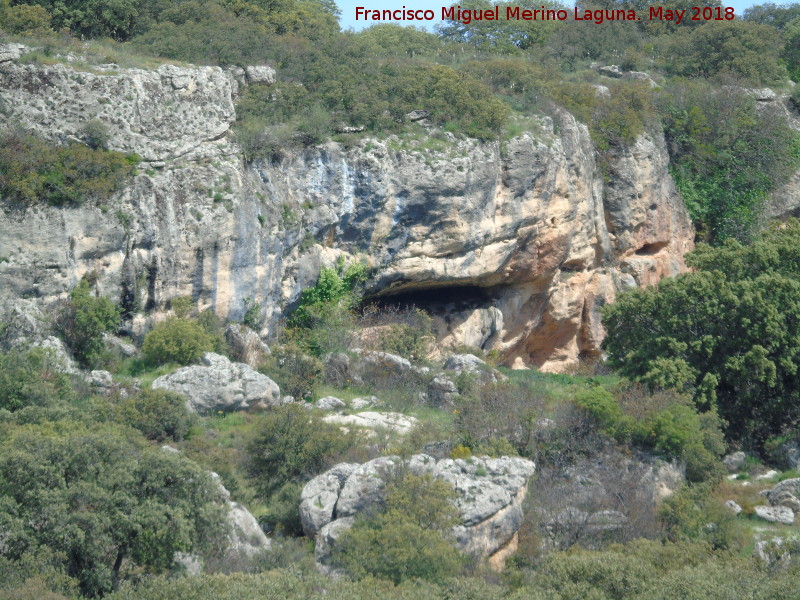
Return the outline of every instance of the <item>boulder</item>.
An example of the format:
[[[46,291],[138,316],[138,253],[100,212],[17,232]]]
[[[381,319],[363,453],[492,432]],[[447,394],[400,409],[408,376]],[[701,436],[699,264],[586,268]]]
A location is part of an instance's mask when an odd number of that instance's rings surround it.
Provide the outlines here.
[[[0,320],[7,325],[0,334],[0,349],[7,350],[14,346],[21,344],[42,342],[49,335],[48,319],[33,300],[27,299],[17,299],[8,303],[0,309]]]
[[[358,468],[359,464],[349,463],[341,463],[328,471],[314,478],[305,485],[302,491],[299,511],[304,532],[309,537],[314,537],[320,529],[332,521],[334,517],[334,509],[342,488],[348,477]]]
[[[762,492],[772,506],[783,507],[787,508],[795,512],[800,512],[800,478],[795,478],[782,481],[775,485],[772,489]]]
[[[354,426],[361,427],[372,430],[377,430],[384,429],[402,435],[408,433],[418,422],[415,417],[392,412],[366,411],[350,415],[327,415],[323,420],[329,423],[345,426]]]
[[[270,353],[270,349],[261,339],[257,333],[245,325],[232,323],[226,326],[225,337],[233,357],[238,361],[253,367],[259,366]]]
[[[794,513],[791,509],[781,506],[755,506],[755,512],[756,516],[767,521],[791,525],[794,521]]]
[[[250,409],[261,409],[278,405],[282,402],[279,388],[271,379],[242,363],[235,363],[220,355],[206,352],[201,359],[201,364],[182,368],[170,374],[159,377],[152,384],[152,389],[162,389],[183,394],[187,399],[187,404],[190,409],[198,413],[217,412],[227,412]]]
[[[343,409],[347,406],[342,400],[333,396],[325,396],[327,397],[320,398],[315,404],[317,408],[330,411]]]
[[[0,63],[14,61],[18,60],[22,54],[26,49],[25,45],[14,43],[4,44],[0,45]]]
[[[728,469],[731,473],[738,471],[742,466],[746,458],[746,454],[742,451],[739,451],[726,455],[722,460],[723,463]]]
[[[52,358],[51,367],[59,372],[71,375],[78,375],[81,373],[75,362],[70,355],[63,341],[53,336],[49,336],[42,341],[33,345],[49,350]]]
[[[533,462],[519,458],[474,458],[467,460],[438,459],[428,455],[414,455],[405,461],[396,456],[378,458],[358,466],[348,474],[353,465],[339,465],[309,482],[303,490],[301,498],[301,516],[306,534],[316,539],[316,556],[318,564],[324,567],[339,535],[351,526],[358,514],[382,504],[387,477],[396,467],[403,467],[414,473],[428,473],[453,485],[456,492],[455,504],[458,509],[459,521],[452,531],[456,546],[463,552],[487,558],[496,557],[516,541],[516,535],[523,521],[522,505],[529,480],[536,468]],[[338,494],[335,504],[332,497]]]
[[[412,371],[412,367],[411,362],[400,356],[385,352],[369,351],[360,351],[361,366],[367,376],[378,377],[390,375],[399,376],[405,375]]]
[[[350,401],[350,408],[355,410],[359,410],[373,406],[379,403],[379,399],[374,396],[368,396],[366,397],[361,397],[355,398]]]
[[[445,363],[444,369],[458,372],[467,371],[477,371],[487,366],[485,361],[471,354],[460,354],[450,356]]]
[[[245,67],[245,71],[248,83],[272,85],[276,80],[276,71],[272,68],[266,65],[253,65]]]
[[[736,515],[740,514],[742,512],[742,508],[733,500],[729,500],[725,502],[725,506],[730,510]]]
[[[138,353],[136,346],[130,342],[124,340],[108,333],[103,333],[103,341],[105,348],[117,353],[121,356],[130,358],[137,355]]]
[[[455,400],[459,395],[458,389],[455,383],[449,378],[442,374],[437,374],[429,384],[427,392],[429,400],[433,405],[438,407],[447,406],[452,406]]]

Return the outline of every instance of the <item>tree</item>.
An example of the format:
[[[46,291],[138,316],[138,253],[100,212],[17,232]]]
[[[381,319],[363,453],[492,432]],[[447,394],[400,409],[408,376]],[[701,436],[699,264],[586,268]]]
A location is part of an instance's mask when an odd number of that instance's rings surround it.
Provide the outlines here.
[[[780,61],[783,42],[779,33],[769,26],[738,20],[726,21],[709,21],[701,26],[693,28],[689,32],[671,36],[667,68],[674,75],[711,77],[728,74],[744,79],[758,85],[774,84],[786,77],[786,71]]]
[[[150,363],[156,365],[172,362],[183,365],[196,361],[203,353],[214,350],[214,341],[202,325],[195,320],[182,318],[170,318],[159,324],[145,336],[142,348],[145,359]]]
[[[343,434],[338,426],[326,423],[298,405],[286,405],[264,415],[258,431],[248,448],[250,459],[248,467],[258,489],[266,495],[272,495],[288,482],[303,482],[339,462],[347,451],[359,444],[362,439],[354,432]]]
[[[59,328],[64,340],[74,353],[76,359],[84,366],[91,366],[98,359],[103,347],[103,334],[115,331],[120,321],[120,309],[107,298],[92,294],[89,278],[85,278],[71,291],[69,300],[59,317]]]
[[[123,573],[123,564],[157,570],[169,569],[176,551],[203,553],[224,536],[224,513],[220,493],[210,474],[182,456],[153,448],[126,428],[94,424],[90,427],[72,421],[14,427],[0,445],[0,526],[5,533],[0,552],[6,559],[19,560],[27,553],[46,548],[61,553],[64,571],[79,581],[81,590],[86,596],[98,596],[113,590]]]
[[[616,304],[604,308],[604,321],[608,333],[603,345],[609,355],[609,363],[624,375],[653,386],[674,388],[691,393],[699,408],[705,411],[717,406],[720,416],[727,422],[726,433],[729,440],[743,441],[758,449],[768,437],[792,426],[800,415],[800,224],[793,222],[770,230],[749,247],[730,240],[722,248],[700,247],[688,260],[699,271],[664,281],[654,288],[636,290],[622,295]]]

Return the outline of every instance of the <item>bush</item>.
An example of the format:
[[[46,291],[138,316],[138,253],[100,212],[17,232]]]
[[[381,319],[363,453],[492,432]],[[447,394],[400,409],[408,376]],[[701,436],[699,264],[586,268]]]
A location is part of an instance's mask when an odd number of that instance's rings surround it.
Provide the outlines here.
[[[785,117],[775,107],[757,106],[755,99],[744,90],[735,87],[715,88],[706,82],[677,80],[669,84],[657,97],[671,159],[671,171],[701,238],[717,243],[731,237],[744,241],[750,240],[760,224],[762,206],[770,192],[787,181],[798,165],[798,138]]]
[[[303,482],[340,462],[347,452],[358,446],[361,437],[355,432],[343,433],[338,426],[328,424],[301,406],[289,404],[265,414],[252,441],[248,444],[249,462],[248,469],[256,487],[265,495],[272,495],[288,482]]]
[[[435,582],[458,573],[464,562],[448,538],[449,528],[457,523],[457,511],[452,503],[455,493],[450,485],[427,474],[421,475],[406,474],[400,481],[388,483],[386,489],[385,512],[359,519],[350,530],[342,534],[335,547],[332,556],[333,563],[343,568],[354,578],[361,579],[369,575],[390,580],[397,584],[406,579],[417,578]]]
[[[530,456],[536,451],[535,433],[537,429],[537,422],[544,414],[544,396],[529,389],[523,384],[509,382],[496,384],[481,384],[464,394],[457,403],[456,430],[460,443],[469,448],[476,454],[481,447],[490,447],[502,439],[522,456]]]
[[[354,319],[352,312],[360,297],[358,288],[366,277],[366,266],[362,263],[354,263],[346,267],[342,259],[335,268],[322,268],[317,282],[314,286],[303,291],[298,305],[292,314],[288,322],[287,336],[298,344],[307,348],[309,353],[318,356],[349,349],[349,341],[353,337]]]
[[[28,350],[13,350],[7,353],[0,353],[0,409],[15,411],[28,406],[49,406],[63,403],[75,397],[70,378],[53,367],[49,351],[42,348],[36,348]]]
[[[25,35],[42,36],[53,33],[51,26],[51,16],[42,6],[36,5],[21,4],[14,6],[9,6],[0,4],[0,29],[8,33],[18,35]]]
[[[299,509],[302,490],[305,483],[289,482],[282,486],[269,498],[265,520],[275,525],[278,532],[287,536],[303,536],[303,529]]]
[[[108,126],[98,119],[92,119],[82,125],[78,133],[88,147],[97,150],[106,150],[110,138],[110,134]]]
[[[145,337],[142,347],[143,355],[147,362],[153,365],[160,365],[170,363],[186,365],[198,360],[202,354],[214,349],[213,339],[202,326],[195,320],[173,317],[157,325]]]
[[[287,344],[274,347],[266,365],[259,370],[273,379],[278,385],[282,393],[290,395],[298,400],[311,399],[315,394],[323,376],[323,363],[319,359],[304,352],[303,349],[293,344]]]
[[[120,309],[107,298],[92,295],[90,282],[88,278],[84,278],[70,293],[70,298],[57,317],[57,327],[64,340],[82,366],[94,366],[99,359],[103,350],[103,334],[115,332],[120,322]]]
[[[184,439],[198,418],[186,408],[186,399],[180,394],[159,390],[146,389],[124,400],[119,407],[120,416],[124,422],[139,430],[147,438],[155,441],[162,442],[169,440],[178,442]]]
[[[10,132],[0,136],[0,192],[7,201],[28,205],[44,202],[57,206],[82,204],[87,201],[103,201],[120,189],[135,172],[135,166],[141,161],[138,156],[92,148],[76,143],[63,146],[54,145],[23,132]]]
[[[599,387],[576,394],[575,403],[589,414],[602,431],[623,444],[632,442],[641,448],[666,458],[684,460],[687,465],[687,480],[692,481],[714,480],[721,475],[721,466],[718,459],[725,450],[720,421],[714,410],[699,415],[689,395],[682,395],[669,391],[648,392],[643,386],[627,385],[617,390],[619,399],[606,390]]]
[[[785,424],[800,417],[800,404],[797,400],[800,370],[796,364],[797,346],[800,335],[800,289],[796,277],[800,225],[796,222],[779,226],[765,233],[750,247],[732,241],[720,248],[701,247],[688,261],[698,268],[696,272],[661,282],[657,287],[629,292],[620,296],[616,303],[604,308],[604,324],[608,333],[604,343],[612,367],[618,368],[623,375],[655,387],[672,387],[690,394],[701,411],[706,412],[716,406],[725,423],[728,440],[744,442],[757,450],[769,436],[782,434]]]
[[[683,34],[674,35],[669,43],[667,68],[673,75],[711,77],[727,74],[732,74],[755,85],[768,85],[777,83],[786,77],[786,70],[779,58],[784,45],[779,34],[771,27],[737,19],[729,21],[710,21]]]
[[[178,454],[162,452],[132,434],[129,429],[105,425],[62,422],[22,426],[12,429],[0,443],[0,516],[6,541],[0,549],[0,555],[15,561],[40,547],[52,549],[65,573],[79,580],[81,592],[88,597],[100,596],[111,591],[128,569],[137,572],[141,570],[164,571],[172,566],[175,551],[193,552],[201,555],[216,542],[225,538],[225,513],[214,483],[207,472]]]

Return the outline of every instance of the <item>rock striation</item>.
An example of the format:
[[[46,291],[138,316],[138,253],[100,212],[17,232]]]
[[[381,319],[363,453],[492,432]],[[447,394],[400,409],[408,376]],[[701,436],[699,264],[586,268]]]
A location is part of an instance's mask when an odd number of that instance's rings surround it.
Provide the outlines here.
[[[78,138],[85,121],[96,119],[109,126],[109,148],[139,154],[145,162],[128,187],[109,201],[106,211],[90,203],[75,208],[29,207],[0,213],[0,297],[33,298],[44,306],[64,297],[83,275],[94,272],[99,292],[121,301],[127,311],[165,310],[170,299],[191,294],[202,309],[211,307],[223,318],[242,319],[247,299],[261,306],[263,318],[271,330],[304,288],[314,283],[321,267],[333,264],[339,256],[365,258],[375,270],[367,288],[370,296],[427,308],[434,316],[438,339],[445,345],[468,345],[500,351],[505,363],[561,372],[597,355],[603,335],[599,309],[627,287],[648,285],[686,270],[682,256],[693,247],[693,229],[668,171],[666,144],[660,135],[644,134],[628,147],[614,151],[600,170],[586,126],[564,111],[540,119],[532,130],[503,143],[461,139],[428,126],[427,137],[437,139],[437,150],[410,136],[366,139],[348,147],[332,142],[246,165],[231,133],[239,87],[254,81],[266,86],[275,79],[269,68],[230,70],[166,65],[152,71],[116,68],[81,71],[66,65],[23,64],[17,59],[22,49],[0,47],[0,91],[6,108],[0,122],[18,122],[56,141]]]
[[[516,546],[516,537],[523,520],[522,503],[525,497],[528,481],[535,471],[534,463],[525,459],[504,457],[500,458],[445,459],[437,460],[431,456],[422,454],[413,456],[405,461],[395,456],[377,458],[361,465],[341,464],[307,482],[301,494],[300,513],[305,533],[316,540],[316,557],[319,565],[324,568],[328,563],[331,551],[339,535],[351,527],[358,514],[382,503],[387,477],[393,470],[401,466],[414,473],[428,473],[453,485],[457,495],[455,502],[461,521],[452,531],[456,545],[461,551],[488,559],[493,566],[501,566],[506,553]]]

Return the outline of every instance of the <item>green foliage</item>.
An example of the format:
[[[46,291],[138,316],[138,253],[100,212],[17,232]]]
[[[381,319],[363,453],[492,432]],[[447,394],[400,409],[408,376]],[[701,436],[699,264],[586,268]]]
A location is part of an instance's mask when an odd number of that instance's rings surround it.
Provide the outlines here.
[[[95,150],[106,150],[110,138],[110,134],[108,126],[98,119],[92,119],[83,124],[78,133],[88,147]]]
[[[288,482],[275,491],[269,499],[265,519],[276,526],[277,530],[284,535],[298,537],[304,535],[299,510],[302,490],[305,483],[295,482]]]
[[[575,403],[589,414],[602,431],[622,443],[631,443],[669,459],[677,458],[687,463],[687,480],[692,481],[716,480],[722,473],[718,459],[726,449],[722,438],[721,423],[714,410],[699,415],[690,397],[666,391],[648,392],[644,388],[636,386],[622,386],[617,392],[619,399],[607,390],[597,387],[579,392],[575,397]]]
[[[43,548],[61,553],[60,560],[66,573],[79,581],[82,594],[97,597],[112,590],[123,574],[123,565],[162,571],[171,567],[175,551],[204,552],[223,532],[223,512],[216,488],[208,473],[180,456],[148,446],[125,429],[96,425],[90,427],[67,422],[13,428],[3,441],[0,450],[0,519],[7,539],[0,552],[6,559],[19,560],[27,553]]]
[[[69,377],[55,369],[51,363],[53,359],[48,350],[41,348],[35,348],[28,350],[16,349],[6,353],[0,353],[0,409],[14,411],[30,406],[50,406],[63,404],[72,399],[74,395]]]
[[[0,29],[11,34],[44,36],[53,33],[51,26],[51,15],[40,5],[19,4],[14,6],[0,4]]]
[[[734,550],[740,545],[740,539],[735,520],[735,516],[718,501],[711,496],[711,484],[696,484],[684,486],[664,501],[660,513],[665,526],[668,539],[675,541],[700,540],[707,542],[715,549]]]
[[[321,356],[329,352],[347,350],[346,342],[353,328],[354,320],[352,310],[358,303],[360,296],[359,287],[366,278],[366,266],[362,263],[353,263],[346,267],[343,261],[339,261],[336,268],[322,268],[317,282],[314,286],[303,291],[298,305],[289,319],[287,335],[306,348],[315,356]]]
[[[120,322],[120,309],[106,297],[92,295],[91,284],[88,278],[84,278],[70,293],[70,298],[58,316],[58,328],[65,342],[69,346],[77,360],[84,366],[93,366],[99,360],[103,347],[103,334],[115,332]]]
[[[720,248],[701,247],[689,260],[699,271],[666,281],[653,288],[626,293],[604,311],[604,323],[608,333],[604,346],[609,354],[609,363],[624,375],[655,386],[672,387],[689,392],[702,411],[716,406],[725,422],[728,439],[745,441],[758,448],[768,436],[781,433],[784,426],[799,417],[798,380],[800,286],[797,282],[797,245],[800,240],[800,225],[793,222],[768,231],[750,247],[731,241]]]
[[[463,562],[458,552],[448,540],[445,533],[457,522],[457,511],[452,502],[456,494],[450,485],[427,474],[420,475],[406,474],[401,480],[386,485],[385,512],[357,520],[353,527],[339,538],[332,557],[334,564],[343,568],[356,580],[371,576],[391,580],[397,585],[406,579],[417,578],[435,582],[456,574],[460,569]]]
[[[766,107],[757,107],[754,99],[743,90],[731,89],[716,89],[703,81],[675,81],[658,99],[672,160],[672,172],[692,218],[708,240],[715,242],[731,237],[746,241],[758,223],[761,207],[768,193],[788,180],[798,165],[798,136],[789,126],[784,116]]]
[[[123,400],[119,407],[119,413],[122,421],[138,430],[148,439],[160,442],[169,441],[183,441],[198,418],[186,408],[186,400],[182,395],[162,390],[145,389]]]
[[[263,308],[261,304],[256,302],[252,297],[246,297],[243,302],[245,311],[242,320],[243,324],[253,330],[258,331],[263,324]]]
[[[135,167],[140,160],[138,156],[92,148],[76,143],[61,146],[52,144],[25,133],[13,131],[0,135],[0,193],[8,201],[25,205],[33,205],[43,202],[59,206],[66,205],[79,205],[87,201],[105,200],[122,187],[135,172]]]
[[[293,344],[286,344],[272,348],[272,354],[265,366],[259,370],[274,379],[283,393],[290,395],[299,400],[308,400],[312,398],[321,382],[323,373],[323,363],[317,357],[307,354],[304,349]]]
[[[477,20],[467,24],[458,20],[447,20],[437,27],[438,34],[446,40],[469,44],[483,50],[493,50],[504,53],[532,49],[546,41],[549,35],[556,30],[556,20],[538,20],[506,19],[506,11],[508,7],[537,8],[562,8],[557,3],[549,2],[533,5],[527,2],[507,1],[494,3],[487,0],[466,0],[453,5],[465,10],[491,11],[498,5],[501,17],[497,20]]]
[[[143,355],[148,362],[153,365],[160,365],[170,363],[186,365],[198,360],[203,353],[213,350],[213,342],[212,338],[197,320],[173,317],[157,325],[145,336],[142,348]]]
[[[710,77],[722,75],[733,75],[748,81],[755,85],[767,85],[777,83],[786,76],[786,68],[781,64],[782,38],[772,27],[736,19],[729,21],[711,21],[686,33],[673,36],[669,43],[667,67],[671,74],[690,77],[696,76]]]
[[[264,415],[254,438],[248,446],[250,457],[249,471],[257,488],[268,497],[290,482],[303,482],[339,462],[348,451],[359,443],[359,437],[354,431],[344,435],[338,426],[328,424],[301,406],[290,404],[276,409]]]
[[[177,297],[170,300],[170,307],[173,311],[176,317],[181,318],[187,318],[195,310],[195,303],[191,296],[180,296],[182,297]]]
[[[427,312],[421,309],[413,309],[404,323],[396,323],[389,325],[387,331],[382,334],[382,346],[385,351],[396,354],[414,361],[423,359],[427,357],[429,347],[433,340],[432,327],[432,321]]]

